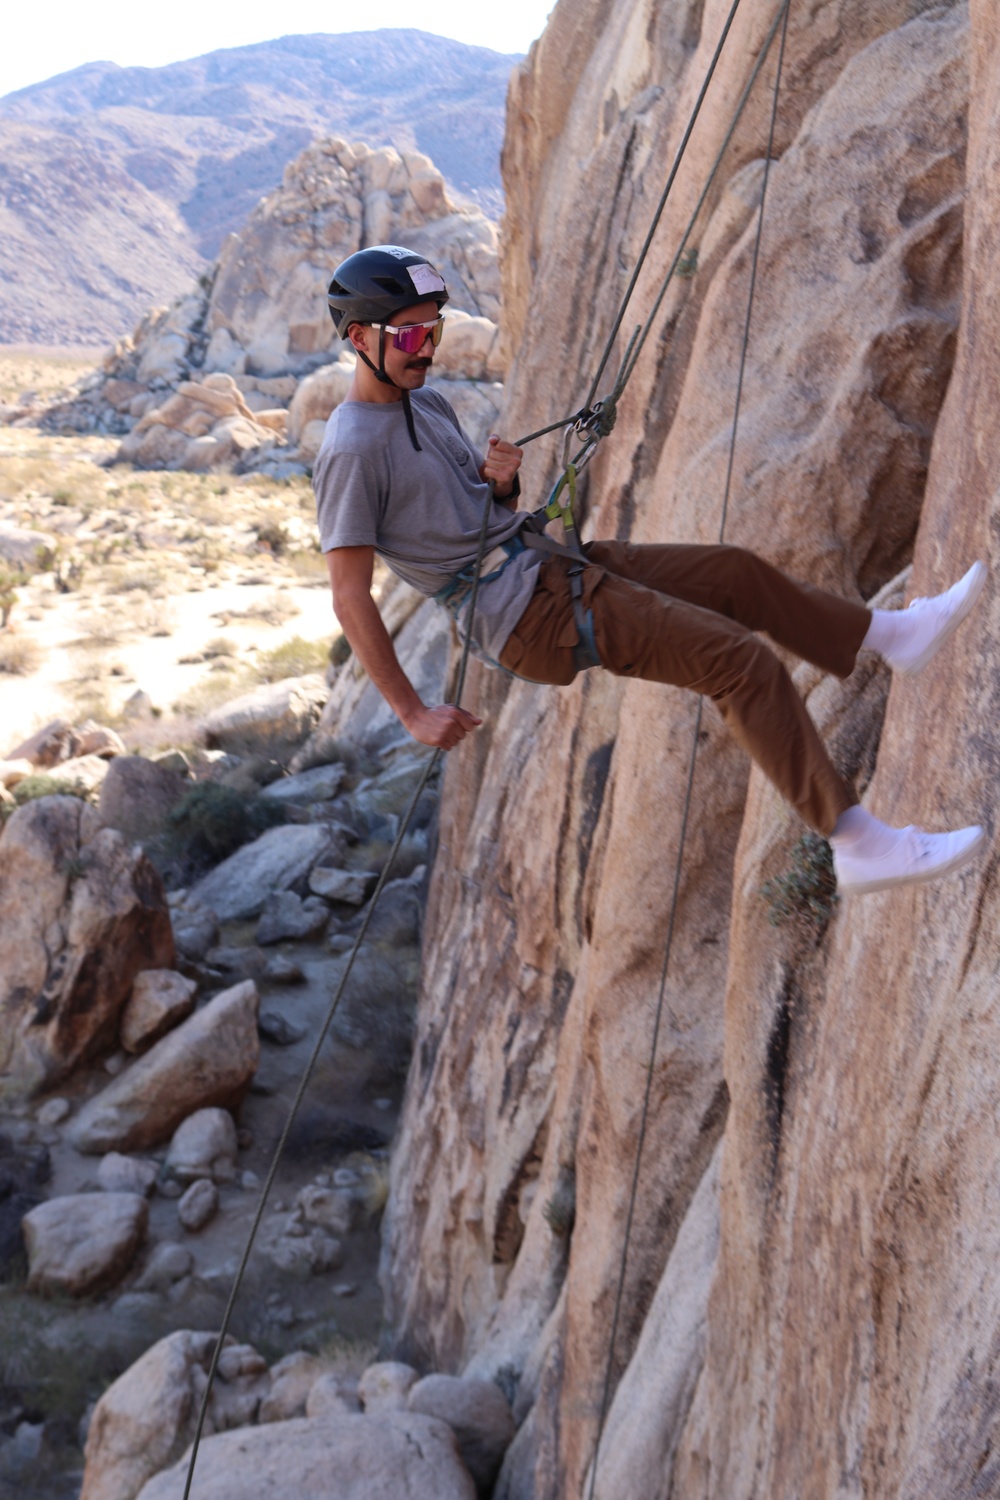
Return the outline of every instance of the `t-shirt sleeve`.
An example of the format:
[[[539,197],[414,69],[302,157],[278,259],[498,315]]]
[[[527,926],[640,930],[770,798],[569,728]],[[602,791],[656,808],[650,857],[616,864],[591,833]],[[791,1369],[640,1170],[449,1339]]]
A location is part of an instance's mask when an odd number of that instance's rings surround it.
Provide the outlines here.
[[[361,455],[348,452],[336,452],[321,456],[314,473],[314,484],[321,549],[324,553],[340,547],[377,545],[381,506],[377,478],[370,462]]]

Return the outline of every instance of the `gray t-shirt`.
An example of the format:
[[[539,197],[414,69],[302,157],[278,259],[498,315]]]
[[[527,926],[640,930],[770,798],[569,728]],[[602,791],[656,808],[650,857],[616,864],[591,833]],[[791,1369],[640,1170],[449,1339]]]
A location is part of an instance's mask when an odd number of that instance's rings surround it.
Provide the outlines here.
[[[412,448],[401,403],[344,402],[332,412],[314,468],[313,482],[316,495],[321,546],[324,553],[339,547],[372,545],[393,571],[427,597],[437,593],[455,573],[475,561],[483,510],[490,492],[478,473],[481,458],[469,442],[447,400],[435,389],[422,388],[410,394],[415,428],[422,452]],[[541,553],[527,550],[514,557],[499,576],[479,587],[473,642],[496,660],[534,591]],[[513,535],[525,518],[495,502],[487,534],[487,551]],[[467,608],[459,616],[459,625],[465,629]]]

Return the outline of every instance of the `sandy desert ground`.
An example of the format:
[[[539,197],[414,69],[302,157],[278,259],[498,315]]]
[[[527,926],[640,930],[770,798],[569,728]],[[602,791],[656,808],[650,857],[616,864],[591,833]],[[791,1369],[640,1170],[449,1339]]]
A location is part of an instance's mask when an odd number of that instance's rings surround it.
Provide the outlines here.
[[[0,753],[55,716],[92,717],[124,727],[135,743],[178,741],[177,718],[188,719],[260,682],[322,669],[335,628],[322,557],[317,550],[311,487],[304,476],[281,481],[256,476],[144,472],[112,463],[118,440],[97,436],[50,436],[33,427],[5,426],[0,428],[0,527],[27,528],[45,539],[22,575],[0,561],[0,608],[14,594],[7,624],[0,631]],[[89,355],[9,349],[0,354],[0,399],[17,400],[28,390],[49,397],[92,365]]]

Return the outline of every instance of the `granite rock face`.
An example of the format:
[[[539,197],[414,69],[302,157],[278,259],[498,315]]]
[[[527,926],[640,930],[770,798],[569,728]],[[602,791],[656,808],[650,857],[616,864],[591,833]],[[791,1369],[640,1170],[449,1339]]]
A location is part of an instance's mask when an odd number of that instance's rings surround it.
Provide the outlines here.
[[[991,1463],[987,1433],[995,1246],[976,1110],[991,1090],[987,968],[993,943],[990,864],[945,885],[770,926],[762,886],[790,871],[800,830],[756,776],[706,705],[611,1385],[624,1393],[613,1427],[660,1466],[657,1495],[675,1500],[953,1492],[952,1464]],[[501,1500],[583,1493],[593,1456],[695,721],[689,695],[589,672],[560,693],[472,672],[467,699],[487,721],[469,752],[449,760],[429,909],[415,1057],[393,1160],[383,1275],[398,1358],[475,1377],[516,1377],[516,1435],[494,1490]],[[973,111],[967,135],[969,30],[966,10],[846,1],[792,13],[725,538],[854,600],[877,597],[916,555],[912,592],[935,592],[990,549],[1000,462],[987,412],[995,405],[996,81],[996,4],[972,6]],[[504,429],[522,433],[578,406],[724,19],[724,10],[560,4],[510,90],[503,332],[510,357]],[[585,535],[712,543],[719,529],[773,76],[769,61],[696,227],[686,275],[676,281],[581,499]],[[880,816],[950,827],[988,810],[996,704],[987,661],[998,626],[989,602],[919,684],[893,684],[868,661],[843,685],[804,667],[798,679],[840,765]],[[770,6],[741,10],[635,302],[636,322],[648,310],[772,17]],[[651,1331],[670,1322],[658,1287],[690,1301],[670,1362]],[[528,450],[525,489],[543,492],[555,464],[556,442]],[[604,1494],[626,1493],[634,1475],[604,1455],[597,1476]],[[628,1403],[661,1380],[670,1394],[630,1427]],[[721,1172],[720,1210],[706,1187]]]
[[[0,973],[0,1088],[8,1095],[23,1096],[66,1077],[81,1060],[115,1046],[120,1016],[139,970],[171,966],[175,949],[161,880],[138,846],[130,846],[117,831],[101,827],[97,813],[73,796],[39,798],[12,814],[0,835],[0,929],[5,956]]]

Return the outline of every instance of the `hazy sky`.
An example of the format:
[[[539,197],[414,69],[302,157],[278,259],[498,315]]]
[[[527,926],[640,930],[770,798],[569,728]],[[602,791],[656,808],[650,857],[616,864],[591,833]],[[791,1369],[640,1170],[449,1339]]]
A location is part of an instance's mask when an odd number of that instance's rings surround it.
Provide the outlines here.
[[[205,0],[172,0],[163,8],[133,0],[50,0],[45,5],[21,2],[4,17],[4,44],[0,52],[0,96],[91,61],[109,60],[122,65],[158,66],[221,48],[239,46],[288,34],[369,30],[381,27],[411,27],[504,52],[525,52],[544,27],[546,16],[556,0],[504,0],[494,5],[471,5],[468,0],[381,0],[377,6],[349,4],[342,0],[241,0],[238,5],[205,4]]]

